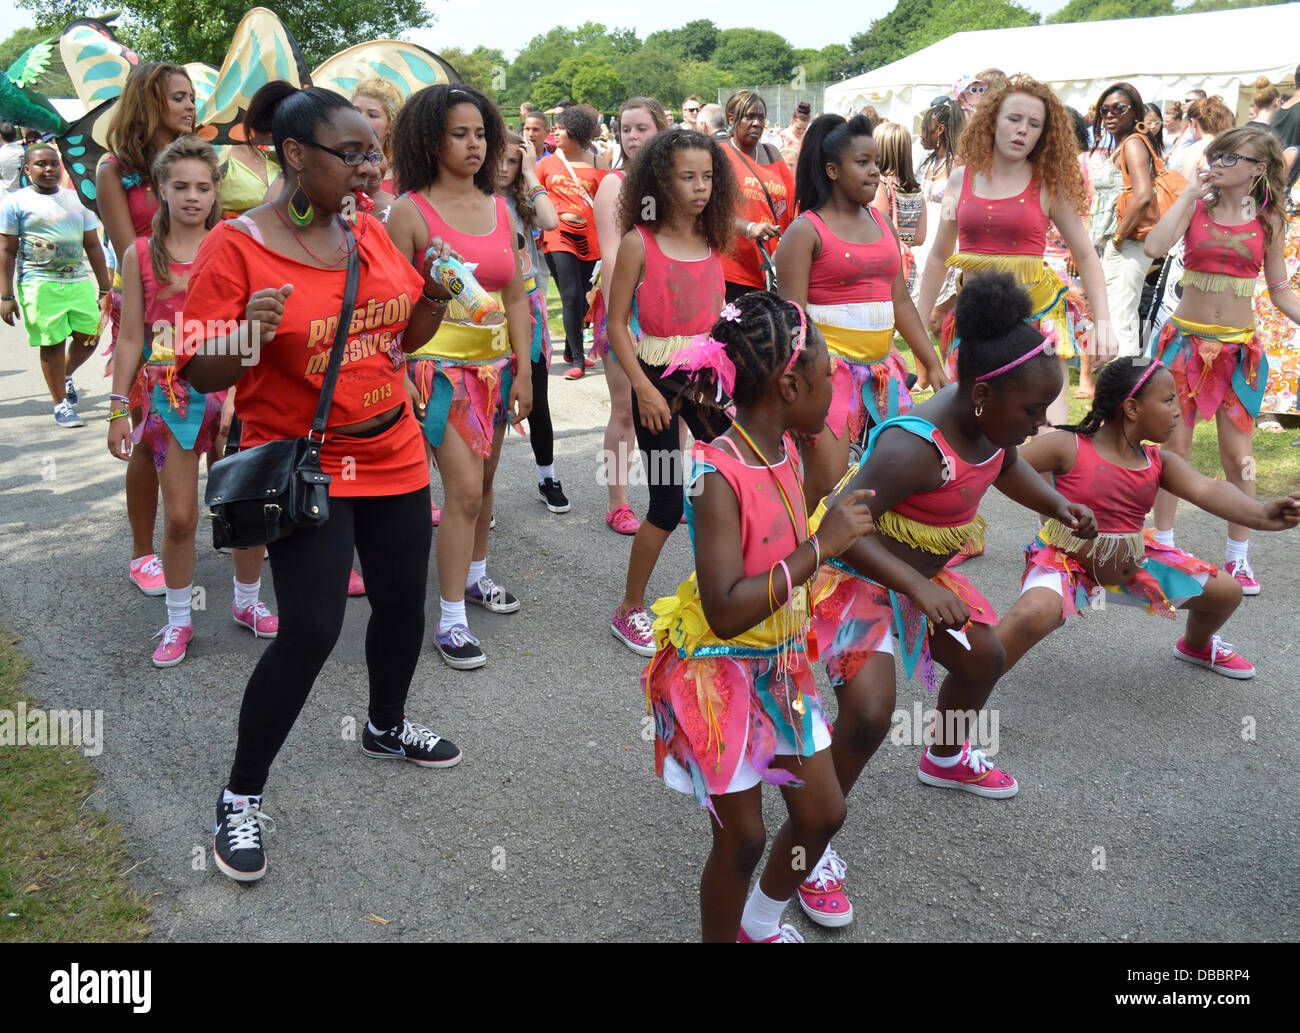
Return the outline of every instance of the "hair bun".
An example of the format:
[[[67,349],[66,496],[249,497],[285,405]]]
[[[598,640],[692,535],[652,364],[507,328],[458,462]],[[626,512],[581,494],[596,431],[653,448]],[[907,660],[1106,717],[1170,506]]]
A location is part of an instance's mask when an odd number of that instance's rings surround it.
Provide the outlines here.
[[[955,310],[956,334],[963,342],[973,340],[990,340],[1003,337],[1018,324],[1028,319],[1031,313],[1031,303],[1028,295],[1008,273],[987,273],[970,277],[958,295]]]
[[[1255,90],[1258,91],[1265,89],[1272,85],[1267,76],[1262,75],[1257,77],[1254,83]]]

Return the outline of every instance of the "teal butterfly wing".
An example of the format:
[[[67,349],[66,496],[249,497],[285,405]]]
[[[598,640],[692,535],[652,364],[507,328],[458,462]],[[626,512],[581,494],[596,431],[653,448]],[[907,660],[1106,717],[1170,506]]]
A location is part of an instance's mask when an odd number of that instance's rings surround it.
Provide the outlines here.
[[[198,128],[195,134],[216,145],[243,142],[245,136],[242,124],[251,98],[261,86],[272,80],[282,79],[296,86],[310,83],[306,62],[296,41],[276,15],[263,8],[254,8],[246,13],[237,27],[222,67],[213,80],[210,93],[202,100],[196,99]]]
[[[71,22],[64,30],[59,39],[60,55],[79,98],[88,111],[120,96],[128,74],[141,61],[136,53],[118,41],[112,31],[105,23],[93,18],[83,18]]]
[[[328,58],[311,73],[311,84],[329,89],[351,99],[357,83],[368,78],[379,77],[390,81],[406,99],[424,87],[436,84],[456,84],[461,81],[453,67],[436,54],[414,43],[394,40],[377,40],[355,45]]]

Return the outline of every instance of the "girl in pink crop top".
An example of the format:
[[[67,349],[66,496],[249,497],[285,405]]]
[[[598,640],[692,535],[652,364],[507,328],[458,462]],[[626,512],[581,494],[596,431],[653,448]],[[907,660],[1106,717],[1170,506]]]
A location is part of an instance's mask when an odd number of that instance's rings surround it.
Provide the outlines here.
[[[485,291],[493,292],[504,290],[518,272],[518,264],[512,238],[510,215],[504,198],[494,195],[495,221],[493,229],[487,234],[472,234],[456,229],[446,222],[430,202],[420,192],[409,192],[403,195],[414,204],[428,227],[430,238],[439,237],[443,240],[468,263],[477,264],[473,274]]]
[[[709,331],[723,305],[725,288],[721,258],[717,250],[711,247],[706,257],[694,260],[673,259],[664,253],[652,231],[638,225],[635,230],[644,245],[644,272],[634,294],[642,333],[662,338],[695,336]]]
[[[1182,239],[1184,267],[1181,295],[1153,350],[1174,376],[1183,418],[1164,449],[1188,459],[1196,422],[1215,420],[1224,474],[1229,482],[1253,496],[1255,485],[1247,472],[1253,469],[1255,424],[1269,386],[1269,358],[1254,323],[1258,288],[1266,288],[1275,309],[1294,324],[1300,324],[1300,297],[1292,286],[1285,256],[1286,226],[1283,210],[1285,166],[1278,138],[1264,128],[1248,126],[1222,132],[1205,149],[1206,165],[1190,173],[1188,185],[1146,237],[1144,248],[1148,256],[1164,255]],[[1248,560],[1249,526],[1229,522],[1224,561],[1247,594],[1258,594],[1261,586]],[[1161,491],[1155,506],[1155,526],[1162,532],[1172,532],[1178,502],[1168,491]]]
[[[1040,256],[1045,252],[1049,217],[1043,209],[1039,183],[1033,177],[1021,193],[1013,197],[989,199],[974,194],[973,175],[963,175],[957,211],[958,251],[971,253]]]
[[[828,305],[864,302],[887,302],[892,300],[892,286],[901,266],[900,251],[894,235],[883,216],[873,207],[867,210],[879,228],[880,236],[875,242],[865,244],[846,241],[835,235],[816,211],[806,213],[806,217],[812,221],[821,240],[821,250],[812,263],[808,277],[807,304]]]
[[[1083,543],[1049,520],[1027,548],[1021,597],[998,626],[1007,670],[1066,618],[1097,607],[1096,599],[1139,607],[1172,620],[1176,609],[1188,610],[1186,633],[1174,646],[1174,657],[1232,678],[1251,678],[1254,668],[1217,635],[1241,601],[1242,593],[1231,574],[1158,539],[1142,526],[1159,487],[1224,518],[1263,529],[1281,530],[1300,523],[1300,493],[1261,504],[1232,485],[1200,474],[1178,455],[1160,448],[1180,422],[1175,378],[1160,362],[1122,357],[1108,364],[1099,375],[1093,408],[1079,425],[1039,437],[1022,449],[1022,457],[1041,473],[1052,473],[1056,488],[1071,500],[1093,506],[1101,533],[1095,541]]]

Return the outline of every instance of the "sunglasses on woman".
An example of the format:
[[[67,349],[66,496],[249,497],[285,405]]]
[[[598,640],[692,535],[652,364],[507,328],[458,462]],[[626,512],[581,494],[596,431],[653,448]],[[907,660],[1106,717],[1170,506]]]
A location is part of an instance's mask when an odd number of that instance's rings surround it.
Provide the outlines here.
[[[1117,116],[1121,116],[1129,112],[1133,108],[1130,104],[1122,102],[1118,102],[1112,105],[1103,105],[1099,110],[1099,115],[1104,118],[1112,113]]]

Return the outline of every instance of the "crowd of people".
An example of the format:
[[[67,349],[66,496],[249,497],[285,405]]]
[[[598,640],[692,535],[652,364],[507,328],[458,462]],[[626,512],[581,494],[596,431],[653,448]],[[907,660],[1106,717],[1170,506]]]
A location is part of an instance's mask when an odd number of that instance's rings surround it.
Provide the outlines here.
[[[73,375],[111,337],[108,451],[124,463],[132,583],[167,605],[154,665],[181,665],[189,650],[200,463],[309,429],[334,351],[343,350],[318,459],[330,481],[328,521],[233,554],[233,620],[268,642],[245,687],[232,769],[215,805],[215,864],[236,881],[266,874],[263,794],[272,766],[340,633],[349,594],[368,597],[369,709],[360,747],[367,756],[446,768],[461,750],[405,711],[424,641],[430,553],[435,553],[440,612],[432,646],[455,671],[488,663],[465,604],[509,615],[522,603],[487,567],[495,478],[507,426],[528,423],[540,501],[556,516],[571,511],[555,467],[547,293],[553,279],[561,310],[566,382],[602,364],[610,405],[603,445],[608,529],[631,538],[623,599],[609,601],[613,636],[647,662],[641,681],[654,722],[656,773],[708,809],[713,845],[700,882],[704,939],[791,943],[801,934],[781,917],[790,900],[824,927],[852,921],[845,861],[832,847],[855,783],[885,737],[895,699],[895,653],[938,694],[933,740],[917,761],[922,783],[1005,800],[1020,784],[971,744],[970,721],[1013,665],[1097,594],[1167,617],[1189,614],[1173,657],[1229,678],[1251,678],[1255,668],[1218,635],[1244,596],[1262,591],[1248,557],[1249,533],[1300,524],[1300,494],[1260,502],[1246,470],[1258,419],[1296,411],[1300,98],[1257,83],[1251,122],[1239,127],[1221,99],[1193,91],[1159,109],[1123,81],[1106,87],[1086,114],[1067,108],[1046,84],[989,68],[923,108],[916,133],[869,110],[843,116],[796,105],[789,126],[770,127],[763,97],[741,89],[720,106],[685,98],[678,125],[657,98],[629,97],[609,123],[587,105],[520,109],[517,134],[479,90],[436,84],[405,97],[382,78],[359,83],[353,96],[270,81],[250,101],[241,144],[219,151],[196,136],[194,90],[184,67],[156,62],[132,70],[109,128],[95,218],[63,184],[58,148],[36,141],[15,157],[13,127],[0,124],[0,319],[21,322],[39,357],[60,426],[81,426]],[[985,550],[980,501],[991,486],[1040,518],[1017,603],[1003,617],[957,567]],[[1179,550],[1172,531],[1178,498],[1228,521],[1223,566]],[[685,523],[697,563],[675,594],[650,605],[646,591],[670,534]],[[1211,480],[1188,465],[1192,429],[1215,421],[1226,480]],[[766,846],[761,783],[779,786],[789,810],[757,884],[750,881]],[[485,317],[437,271],[449,258],[466,263],[495,316]],[[648,475],[649,506],[639,518],[628,490],[634,440]],[[838,702],[833,729],[812,671],[820,662]],[[261,563],[269,553],[278,617],[261,600]],[[1069,423],[1071,372],[1089,413]],[[154,549],[159,496],[164,516],[161,555]],[[193,322],[225,331],[180,335]]]

